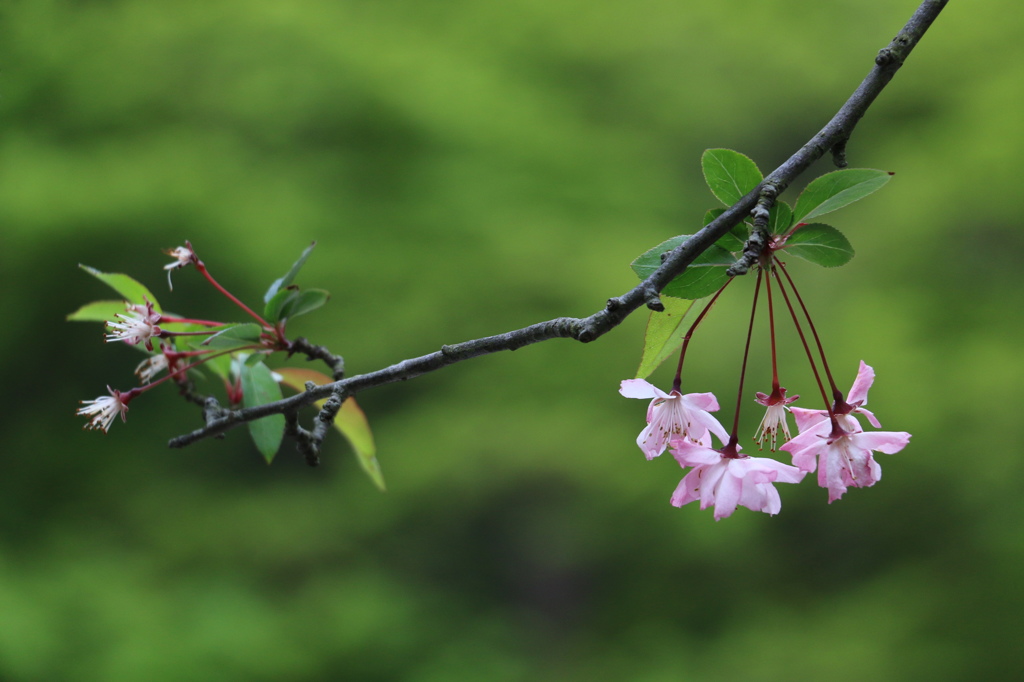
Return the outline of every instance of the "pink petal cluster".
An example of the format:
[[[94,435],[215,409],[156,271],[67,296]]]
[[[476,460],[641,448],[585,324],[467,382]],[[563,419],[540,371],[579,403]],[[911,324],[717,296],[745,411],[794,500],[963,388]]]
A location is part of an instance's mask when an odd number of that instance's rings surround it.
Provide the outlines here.
[[[872,412],[862,407],[867,404],[868,392],[874,381],[875,373],[872,367],[861,360],[857,376],[846,398],[845,406],[838,406],[836,416],[841,427],[849,431],[862,431],[860,424],[853,414],[863,414],[874,428],[880,428],[881,424]],[[789,408],[794,417],[801,434],[819,421],[828,421],[828,410],[813,410],[801,408]]]
[[[881,478],[881,466],[874,460],[872,450],[892,455],[904,448],[911,437],[910,433],[877,431],[873,432],[848,432],[842,429],[832,430],[830,421],[824,421],[823,427],[816,427],[799,435],[780,448],[791,453],[794,465],[805,472],[813,472],[817,468],[819,485],[829,490],[829,503],[840,498],[849,487],[871,487]]]
[[[781,500],[773,483],[798,483],[803,479],[805,472],[772,459],[743,456],[730,457],[717,450],[685,440],[679,440],[672,443],[672,453],[682,467],[694,467],[680,482],[671,498],[671,503],[678,507],[694,501],[699,501],[701,510],[714,504],[714,519],[719,520],[729,516],[740,506],[774,515],[781,510]]]
[[[682,395],[677,389],[667,394],[643,379],[622,380],[619,392],[626,398],[651,399],[646,416],[648,425],[642,430],[637,439],[637,444],[649,460],[661,455],[673,440],[686,440],[711,445],[710,434],[714,433],[723,442],[728,441],[728,435],[718,420],[710,412],[719,410],[719,405],[713,393],[694,393]]]
[[[881,466],[873,459],[873,451],[894,455],[908,444],[911,434],[904,432],[891,432],[883,431],[865,432],[853,414],[862,413],[876,429],[880,424],[873,414],[862,407],[867,401],[867,394],[875,376],[872,368],[861,361],[859,371],[845,403],[836,414],[834,424],[825,410],[810,410],[791,408],[801,434],[779,448],[792,454],[794,465],[806,472],[818,471],[818,481],[820,486],[828,489],[830,503],[840,498],[851,487],[871,487],[881,478]]]

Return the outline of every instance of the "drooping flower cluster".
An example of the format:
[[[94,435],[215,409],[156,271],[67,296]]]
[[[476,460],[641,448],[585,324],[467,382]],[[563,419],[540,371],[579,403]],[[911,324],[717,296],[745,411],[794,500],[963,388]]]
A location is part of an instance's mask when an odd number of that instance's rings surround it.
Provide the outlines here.
[[[768,247],[761,259],[740,379],[739,397],[731,435],[711,413],[719,410],[719,404],[713,393],[682,393],[680,388],[683,363],[690,338],[724,287],[711,299],[683,339],[679,363],[671,392],[666,393],[643,379],[622,380],[619,393],[627,398],[648,399],[647,423],[636,442],[649,461],[669,449],[682,468],[689,469],[669,499],[675,507],[698,501],[701,510],[713,505],[715,520],[728,517],[740,506],[774,515],[781,509],[781,500],[774,483],[799,483],[807,473],[818,472],[818,484],[828,490],[830,504],[852,487],[871,487],[881,478],[881,468],[872,453],[896,454],[908,444],[910,433],[879,431],[865,432],[857,415],[863,416],[873,428],[881,428],[878,419],[865,406],[875,376],[872,368],[861,360],[857,377],[846,397],[836,388],[817,331],[784,266]],[[763,277],[768,296],[771,338],[772,392],[756,392],[756,402],[767,409],[753,439],[760,445],[787,452],[792,458],[792,464],[742,454],[737,439],[743,384],[760,287]],[[791,406],[800,396],[786,397],[787,390],[780,385],[776,363],[772,277],[787,304],[825,402],[825,409],[813,410]],[[812,353],[791,300],[791,294],[799,304],[818,350],[819,360]],[[833,399],[829,401],[818,370],[819,361],[831,389]],[[786,413],[792,413],[799,435],[791,436]],[[712,433],[723,445],[712,449]],[[789,287],[784,285],[778,271],[784,274]]]

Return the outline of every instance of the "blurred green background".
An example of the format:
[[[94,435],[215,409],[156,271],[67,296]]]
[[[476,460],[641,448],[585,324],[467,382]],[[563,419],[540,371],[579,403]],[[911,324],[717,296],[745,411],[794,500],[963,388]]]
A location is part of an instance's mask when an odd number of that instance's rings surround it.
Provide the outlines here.
[[[233,315],[192,270],[177,273],[173,294],[165,290],[162,249],[191,240],[218,279],[246,300],[256,300],[312,239],[320,243],[297,283],[333,292],[325,312],[298,320],[289,329],[344,354],[353,375],[455,343],[563,315],[586,316],[635,284],[628,261],[669,236],[692,231],[715,201],[702,183],[698,157],[709,146],[741,149],[769,172],[827,122],[917,5],[913,0],[674,2],[647,0],[184,2],[21,0],[0,7],[0,288],[5,405],[0,483],[0,678],[15,680],[877,680],[1021,679],[1024,488],[1019,417],[1022,300],[1019,165],[1022,48],[1010,1],[952,2],[857,130],[849,148],[851,165],[896,171],[885,190],[831,217],[859,251],[851,265],[829,272],[794,260],[790,267],[813,311],[843,389],[863,358],[879,372],[870,403],[886,428],[915,434],[904,452],[882,457],[884,480],[832,504],[814,482],[782,487],[783,511],[776,518],[743,510],[716,524],[710,511],[667,504],[682,472],[670,456],[646,462],[634,443],[646,407],[615,390],[638,366],[645,312],[589,346],[560,340],[476,360],[358,396],[375,431],[389,492],[377,493],[340,437],[329,439],[322,468],[310,470],[289,445],[268,468],[242,431],[175,452],[166,441],[199,425],[200,415],[169,387],[132,403],[130,419],[107,434],[83,432],[75,403],[133,383],[134,350],[103,344],[99,325],[65,323],[67,312],[109,293],[75,265],[131,273],[153,289],[168,308],[206,318]],[[686,390],[716,392],[730,420],[752,280],[735,284],[692,343]],[[783,383],[815,407],[805,361],[788,329],[782,336]],[[748,391],[767,390],[770,379],[763,331],[753,355]],[[761,414],[751,399],[743,415],[744,433],[753,434]]]

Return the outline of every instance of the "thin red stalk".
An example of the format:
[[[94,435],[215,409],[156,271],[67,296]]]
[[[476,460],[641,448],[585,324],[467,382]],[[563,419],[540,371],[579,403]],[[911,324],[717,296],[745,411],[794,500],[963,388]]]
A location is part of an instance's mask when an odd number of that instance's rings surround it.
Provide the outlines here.
[[[226,323],[222,322],[177,317],[161,314],[160,322],[180,323],[193,324],[204,326],[222,326]]]
[[[759,269],[754,294],[751,313],[742,364],[733,427],[730,436],[730,441],[726,448],[735,448],[738,439],[738,428],[742,402],[745,373],[748,359],[753,327],[756,315],[756,310],[763,273],[763,269]]]
[[[681,387],[681,373],[686,352],[689,342],[695,330],[717,300],[720,295],[731,282],[734,278],[730,277],[714,295],[695,320],[684,337],[673,385],[672,390],[679,391]]]
[[[197,260],[195,266],[208,281],[219,291],[248,314],[256,320],[265,328],[272,331],[275,328],[236,297],[219,284],[210,274],[202,261]]]
[[[779,290],[782,294],[789,310],[796,329],[803,345],[815,378],[829,414],[833,415],[832,405],[827,396],[823,383],[821,379],[811,350],[803,332],[802,327],[784,287],[781,280],[778,276],[777,269],[772,269],[779,285]],[[776,257],[775,262],[781,264]]]
[[[816,343],[823,367],[834,395],[838,392],[827,362],[821,341],[807,309],[791,277],[781,261],[777,258],[774,259],[785,276],[803,312]]]
[[[185,366],[172,372],[170,371],[164,376],[157,380],[131,390],[142,392],[160,384],[176,376],[181,375],[193,368],[217,357],[243,350],[256,349],[262,349],[263,347],[257,344],[233,348],[217,352]],[[197,351],[187,351],[177,354],[182,355],[195,353]],[[199,351],[202,352],[210,352],[208,351]]]
[[[769,312],[770,339],[773,383],[772,384],[773,394],[775,394],[780,388],[777,370],[776,341],[774,322],[774,314],[772,293],[770,285],[771,275],[769,272],[769,276],[765,277],[765,281]]]

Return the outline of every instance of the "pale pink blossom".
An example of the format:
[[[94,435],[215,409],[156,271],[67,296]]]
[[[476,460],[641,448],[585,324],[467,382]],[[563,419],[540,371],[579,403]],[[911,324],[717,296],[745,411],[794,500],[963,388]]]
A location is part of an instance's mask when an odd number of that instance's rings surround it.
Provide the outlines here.
[[[772,459],[745,456],[729,457],[718,450],[683,439],[672,441],[672,453],[682,467],[694,467],[680,482],[671,498],[671,504],[678,507],[699,500],[701,510],[714,504],[714,519],[719,520],[729,516],[740,506],[774,515],[781,510],[781,500],[773,483],[799,483],[806,474],[797,468]],[[736,446],[737,455],[740,448]]]
[[[173,291],[173,286],[171,280],[171,274],[173,270],[185,267],[195,261],[195,255],[189,246],[180,246],[173,249],[168,249],[164,251],[168,255],[174,257],[175,261],[162,267],[168,272],[168,279],[169,289]]]
[[[159,337],[162,332],[157,323],[161,320],[161,315],[154,310],[153,304],[147,301],[145,305],[136,305],[128,304],[126,313],[115,315],[119,320],[107,322],[107,326],[113,331],[106,335],[107,342],[122,341],[132,345],[143,343],[148,350],[152,350],[152,337]]]
[[[769,440],[770,450],[775,451],[778,431],[781,430],[787,442],[791,437],[786,417],[787,405],[798,399],[798,395],[786,398],[786,388],[778,387],[770,395],[760,392],[756,392],[756,402],[767,408],[754,439],[762,448],[765,440]]]
[[[628,398],[651,399],[646,416],[648,424],[637,437],[637,444],[649,460],[663,453],[671,440],[684,439],[711,445],[710,434],[714,432],[724,443],[729,437],[718,420],[708,412],[719,410],[719,405],[713,393],[694,393],[683,395],[677,389],[667,394],[643,379],[622,380],[619,393]]]
[[[87,401],[81,401],[82,407],[77,410],[77,415],[89,417],[89,420],[84,429],[101,429],[106,433],[116,416],[121,415],[122,421],[126,421],[126,414],[128,410],[127,400],[121,392],[108,386],[109,396],[103,396]]]
[[[831,420],[827,420],[811,423],[808,429],[779,448],[790,453],[794,466],[806,472],[818,471],[818,484],[829,490],[829,503],[839,499],[849,487],[871,487],[881,478],[881,466],[874,460],[872,452],[876,451],[886,454],[896,454],[908,444],[911,434],[906,432],[864,431],[847,431],[838,422],[833,426]],[[851,417],[846,417],[850,421],[857,422]]]
[[[853,432],[863,430],[859,422],[852,414],[863,414],[872,426],[878,429],[882,426],[872,412],[864,408],[867,403],[868,391],[873,383],[875,375],[873,368],[861,361],[857,375],[844,403],[836,405],[836,415],[837,421],[842,429]],[[816,424],[827,433],[831,431],[828,410],[813,410],[793,407],[789,408],[795,419],[798,429],[801,434],[812,428]]]

